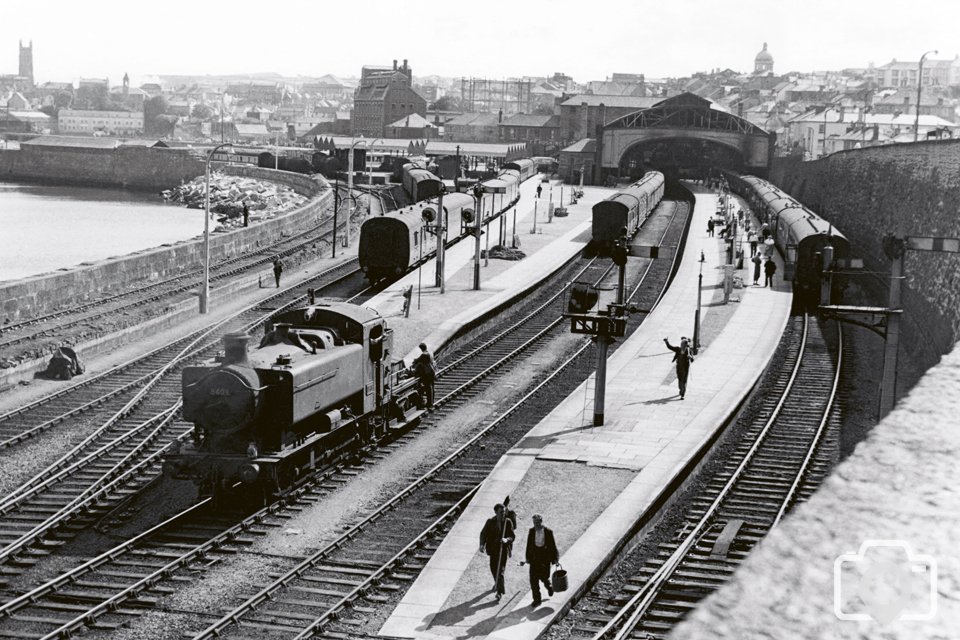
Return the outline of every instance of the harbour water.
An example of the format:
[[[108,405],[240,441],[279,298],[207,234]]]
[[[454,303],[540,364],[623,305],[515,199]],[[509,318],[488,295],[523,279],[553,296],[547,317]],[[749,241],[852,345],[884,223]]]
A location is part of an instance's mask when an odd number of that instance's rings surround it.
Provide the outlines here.
[[[203,233],[203,211],[165,203],[159,195],[102,188],[51,186],[0,182],[0,281],[17,279],[70,267],[194,237]]]

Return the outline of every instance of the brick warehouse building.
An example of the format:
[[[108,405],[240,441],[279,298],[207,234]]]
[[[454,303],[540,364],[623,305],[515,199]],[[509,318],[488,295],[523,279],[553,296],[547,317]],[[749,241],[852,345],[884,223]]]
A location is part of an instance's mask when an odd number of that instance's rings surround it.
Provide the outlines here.
[[[354,106],[351,118],[353,135],[363,135],[367,137],[385,137],[386,126],[412,114],[426,115],[426,101],[412,86],[412,71],[404,58],[402,67],[397,67],[397,60],[393,60],[393,68],[363,66],[360,84],[354,94]]]

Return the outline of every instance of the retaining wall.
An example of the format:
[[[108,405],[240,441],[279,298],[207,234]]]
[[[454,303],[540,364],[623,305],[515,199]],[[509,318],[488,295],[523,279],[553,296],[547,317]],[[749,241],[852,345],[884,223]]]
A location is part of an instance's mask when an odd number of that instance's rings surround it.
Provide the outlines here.
[[[167,279],[202,268],[203,241],[201,237],[69,269],[0,284],[0,324],[46,314],[84,302],[121,292],[129,287]],[[331,206],[333,195],[323,178],[242,165],[224,165],[216,167],[227,173],[282,183],[311,198],[306,204],[287,213],[245,228],[211,235],[210,247],[211,265],[272,243],[318,224],[324,211]]]
[[[892,232],[905,235],[960,237],[960,141],[949,140],[892,145],[840,152],[816,161],[777,160],[771,168],[770,179],[800,201],[836,225],[853,244],[856,253],[865,260],[867,271],[889,273],[890,262],[881,248],[884,235]],[[935,364],[941,355],[950,351],[960,330],[960,255],[908,251],[905,262],[903,342],[901,347],[919,356],[923,370]],[[871,292],[874,303],[886,304],[887,281],[865,276],[857,279]],[[909,387],[915,380],[902,380],[901,388]]]
[[[113,187],[158,191],[191,179],[204,172],[206,152],[181,148],[120,147],[113,149],[59,147],[32,147],[28,145],[18,150],[0,150],[0,180]]]

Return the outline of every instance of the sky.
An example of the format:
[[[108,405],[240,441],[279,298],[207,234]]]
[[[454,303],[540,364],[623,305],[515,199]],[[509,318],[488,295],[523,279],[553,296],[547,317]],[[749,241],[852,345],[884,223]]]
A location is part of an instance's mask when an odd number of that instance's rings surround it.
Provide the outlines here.
[[[4,0],[0,9],[0,75],[18,72],[18,41],[34,42],[34,77],[39,81],[76,81],[81,77],[108,77],[114,86],[129,72],[133,86],[163,74],[211,75],[274,72],[287,76],[358,76],[363,65],[387,66],[406,57],[416,77],[429,75],[498,78],[565,73],[579,82],[605,79],[613,73],[642,73],[651,78],[686,76],[716,68],[751,72],[754,57],[767,41],[777,73],[882,65],[893,59],[916,62],[924,51],[939,50],[933,59],[953,59],[960,51],[960,0],[788,0],[668,0],[545,0],[540,2],[427,0],[286,0],[277,3],[209,0],[142,2],[131,0],[52,0],[41,5]]]

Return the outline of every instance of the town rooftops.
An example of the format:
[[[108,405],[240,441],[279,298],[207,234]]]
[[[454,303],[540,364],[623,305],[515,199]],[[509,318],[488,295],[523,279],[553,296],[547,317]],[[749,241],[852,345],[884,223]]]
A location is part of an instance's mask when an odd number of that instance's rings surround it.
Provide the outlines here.
[[[118,138],[48,135],[50,136],[39,136],[21,143],[21,148],[38,147],[60,147],[81,148],[114,149],[120,146],[121,142]]]
[[[596,153],[596,140],[592,138],[584,138],[561,150],[561,152],[574,153]]]
[[[421,115],[414,113],[387,125],[388,127],[399,128],[435,128],[435,125],[428,121]]]
[[[452,126],[490,126],[497,125],[499,121],[499,114],[481,113],[464,113],[449,120],[444,124]]]
[[[13,110],[0,112],[0,117],[4,117],[5,119],[9,119],[22,121],[43,122],[49,121],[51,117],[43,112],[37,111],[23,111]]]
[[[506,157],[525,150],[526,144],[468,143],[444,142],[429,140],[426,146],[426,154],[434,156],[456,155],[458,146],[460,155],[468,155],[492,157]]]
[[[617,107],[643,109],[651,107],[663,100],[662,97],[651,98],[647,97],[631,96],[620,96],[600,95],[578,94],[561,103],[561,106],[579,106],[584,103],[590,106],[598,106],[602,104],[608,107]]]
[[[505,119],[500,125],[504,126],[529,127],[560,127],[560,119],[558,116],[548,115],[515,114]]]

